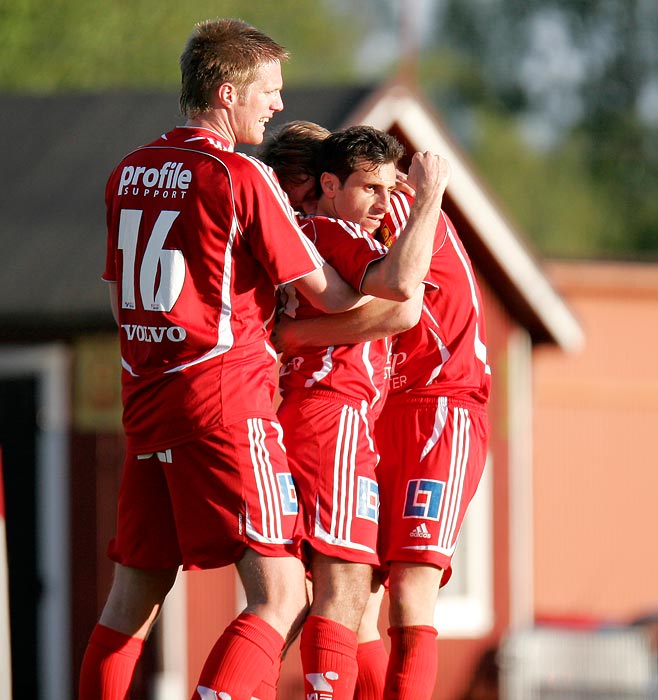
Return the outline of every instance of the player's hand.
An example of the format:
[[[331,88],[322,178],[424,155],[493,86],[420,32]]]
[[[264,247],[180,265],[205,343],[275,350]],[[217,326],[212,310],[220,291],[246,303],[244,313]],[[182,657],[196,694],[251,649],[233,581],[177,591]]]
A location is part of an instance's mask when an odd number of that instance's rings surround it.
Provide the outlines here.
[[[284,313],[278,316],[270,336],[271,341],[278,354],[279,353],[289,354],[295,348],[294,337],[292,327],[296,322]]]
[[[441,156],[427,151],[423,153],[418,152],[414,154],[409,171],[408,182],[416,191],[416,198],[427,196],[432,197],[442,197],[448,183],[451,171],[449,162]]]
[[[412,196],[415,196],[415,189],[409,184],[408,179],[408,175],[400,170],[396,170],[396,183],[395,190],[404,194]]]

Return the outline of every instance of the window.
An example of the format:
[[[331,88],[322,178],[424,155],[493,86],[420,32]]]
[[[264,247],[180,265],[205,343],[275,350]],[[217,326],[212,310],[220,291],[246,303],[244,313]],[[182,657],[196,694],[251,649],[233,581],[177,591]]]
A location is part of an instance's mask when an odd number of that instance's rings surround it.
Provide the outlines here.
[[[439,632],[439,637],[456,638],[478,637],[488,633],[493,623],[493,574],[492,563],[493,559],[492,478],[492,462],[490,454],[479,487],[466,514],[453,560],[453,574],[447,586],[441,589],[435,613],[435,626]]]

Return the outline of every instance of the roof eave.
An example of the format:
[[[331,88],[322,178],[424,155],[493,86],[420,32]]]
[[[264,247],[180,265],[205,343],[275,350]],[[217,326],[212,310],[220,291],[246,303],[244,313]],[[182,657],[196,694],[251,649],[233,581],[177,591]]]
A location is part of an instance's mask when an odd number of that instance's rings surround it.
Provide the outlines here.
[[[401,82],[393,81],[374,91],[346,120],[346,124],[366,123],[382,130],[389,130],[394,124],[403,130],[416,149],[430,150],[444,155],[451,163],[451,177],[447,193],[463,213],[498,267],[515,292],[523,298],[524,304],[540,326],[532,335],[535,342],[549,339],[566,351],[575,352],[584,346],[584,334],[580,325],[564,301],[552,286],[532,254],[522,243],[522,238],[485,193],[483,185],[478,181],[463,155],[440,126],[437,118],[423,103],[422,98]]]

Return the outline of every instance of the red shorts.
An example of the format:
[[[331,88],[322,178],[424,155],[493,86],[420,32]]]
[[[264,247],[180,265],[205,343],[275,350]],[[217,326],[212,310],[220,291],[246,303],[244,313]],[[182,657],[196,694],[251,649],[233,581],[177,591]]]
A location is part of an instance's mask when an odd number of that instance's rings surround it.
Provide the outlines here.
[[[174,568],[182,563],[185,569],[206,569],[219,567],[239,561],[248,547],[267,556],[299,555],[299,539],[296,534],[298,510],[297,499],[283,445],[281,427],[276,421],[259,418],[252,418],[218,429],[200,438],[151,455],[127,454],[119,496],[116,537],[110,542],[108,553],[111,559],[126,566],[148,569]]]
[[[379,505],[378,489],[374,473],[378,459],[366,408],[342,395],[327,391],[295,392],[285,399],[279,408],[278,416],[283,427],[290,469],[299,494],[301,519],[305,540],[315,551],[347,561],[378,565],[376,548]]]
[[[438,397],[395,396],[389,397],[376,424],[376,436],[381,458],[377,471],[380,490],[382,516],[379,534],[379,552],[382,563],[387,565],[394,561],[427,563],[446,570],[442,583],[446,583],[450,574],[451,560],[465,513],[479,484],[486,460],[489,428],[486,410],[482,405]]]

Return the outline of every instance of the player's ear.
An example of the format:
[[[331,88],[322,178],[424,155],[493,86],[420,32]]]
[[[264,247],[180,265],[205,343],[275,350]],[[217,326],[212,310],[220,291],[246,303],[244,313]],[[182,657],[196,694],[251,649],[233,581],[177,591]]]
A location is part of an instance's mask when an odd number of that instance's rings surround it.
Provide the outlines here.
[[[218,106],[225,107],[230,106],[236,102],[238,97],[236,88],[231,82],[224,82],[215,89],[215,95],[218,101]]]
[[[320,177],[320,183],[323,194],[331,199],[335,197],[337,192],[340,187],[339,177],[332,173],[327,172],[323,172]]]

